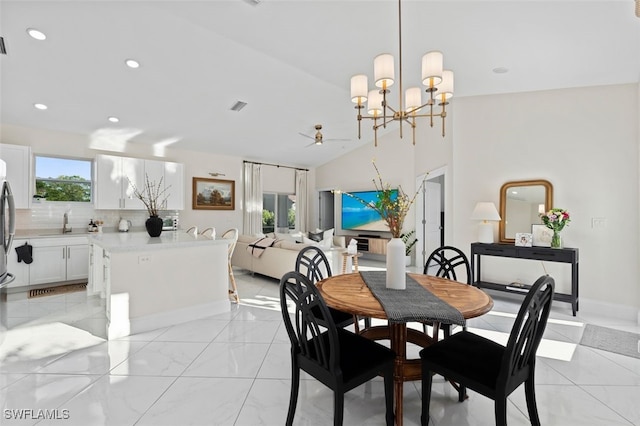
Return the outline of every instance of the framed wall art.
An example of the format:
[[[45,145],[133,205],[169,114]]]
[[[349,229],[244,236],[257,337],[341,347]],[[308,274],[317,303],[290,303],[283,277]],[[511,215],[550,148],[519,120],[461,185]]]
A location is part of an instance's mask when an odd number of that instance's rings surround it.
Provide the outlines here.
[[[193,177],[192,209],[197,210],[235,210],[235,181],[218,179]]]
[[[553,231],[542,224],[532,224],[532,231],[533,237],[532,244],[533,246],[544,247],[551,247],[551,240],[553,235]]]

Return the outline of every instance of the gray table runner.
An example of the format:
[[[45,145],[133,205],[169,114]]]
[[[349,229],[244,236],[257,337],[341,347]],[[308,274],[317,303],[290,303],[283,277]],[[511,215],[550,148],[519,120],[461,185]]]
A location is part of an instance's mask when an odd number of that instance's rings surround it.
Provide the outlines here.
[[[419,322],[432,321],[451,324],[465,325],[465,319],[459,311],[424,288],[410,276],[406,275],[406,290],[386,289],[386,271],[366,271],[359,274],[381,304],[390,322],[404,322],[415,321]]]

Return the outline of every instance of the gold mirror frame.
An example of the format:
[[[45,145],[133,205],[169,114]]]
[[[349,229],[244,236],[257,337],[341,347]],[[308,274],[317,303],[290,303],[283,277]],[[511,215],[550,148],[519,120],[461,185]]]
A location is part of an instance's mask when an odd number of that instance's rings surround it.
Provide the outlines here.
[[[500,214],[501,220],[499,223],[499,241],[502,243],[515,243],[515,238],[506,238],[505,234],[506,230],[507,217],[506,214],[506,197],[508,188],[527,186],[543,186],[545,189],[545,212],[552,208],[553,198],[553,186],[549,181],[540,179],[541,180],[534,180],[512,181],[504,183],[500,190]]]

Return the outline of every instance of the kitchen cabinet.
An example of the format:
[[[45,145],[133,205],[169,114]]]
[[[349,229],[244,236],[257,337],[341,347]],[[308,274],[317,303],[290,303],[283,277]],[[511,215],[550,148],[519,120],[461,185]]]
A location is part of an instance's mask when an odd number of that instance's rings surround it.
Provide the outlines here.
[[[167,204],[165,210],[184,210],[184,166],[180,163],[167,162],[109,155],[96,155],[95,204],[97,209],[140,210],[145,210],[144,204],[133,195],[134,191],[130,182],[142,191],[146,183],[146,175],[153,182],[159,183],[162,178],[163,187],[167,188]]]
[[[167,196],[166,205],[161,210],[184,210],[184,166],[180,163],[159,161],[155,160],[144,160],[145,173],[151,182],[159,183],[161,179],[166,198]]]
[[[29,182],[31,174],[31,148],[27,146],[3,144],[0,144],[0,158],[6,162],[7,168],[7,180],[10,184],[12,189],[16,209],[26,209],[30,208],[31,194]]]
[[[164,181],[167,188],[168,196],[166,210],[183,210],[184,208],[185,193],[184,170],[184,166],[182,163],[170,162],[164,162]]]
[[[29,284],[32,285],[58,282],[83,280],[88,278],[89,260],[89,251],[87,237],[63,237],[59,238],[35,238],[28,240],[33,247],[33,263],[29,265]]]
[[[134,192],[132,184],[139,188],[143,188],[144,182],[144,160],[135,158],[114,156],[110,155],[97,155],[95,167],[96,171],[95,186],[95,209],[101,209],[144,210],[145,206],[139,199],[134,196]]]
[[[25,239],[14,239],[12,246],[7,256],[7,271],[15,276],[14,282],[9,283],[8,288],[25,286],[29,285],[29,274],[30,270],[29,265],[23,262],[18,262],[17,254],[15,248],[23,245],[29,242]]]
[[[89,249],[89,273],[87,290],[89,295],[93,294],[95,295],[99,295],[103,298],[105,297],[107,284],[108,273],[108,255],[103,248],[95,244],[90,244]]]

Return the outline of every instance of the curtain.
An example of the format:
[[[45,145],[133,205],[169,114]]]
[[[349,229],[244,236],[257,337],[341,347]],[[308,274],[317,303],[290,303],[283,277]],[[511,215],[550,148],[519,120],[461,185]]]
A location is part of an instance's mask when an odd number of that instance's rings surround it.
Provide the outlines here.
[[[244,162],[244,201],[243,224],[243,234],[252,235],[262,231],[262,221],[263,199],[261,168],[260,164]]]
[[[307,178],[308,172],[305,170],[297,170],[296,168],[295,177],[296,205],[295,228],[300,232],[307,232],[308,214],[308,201]]]

